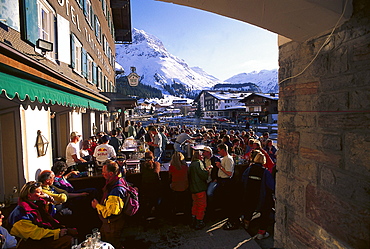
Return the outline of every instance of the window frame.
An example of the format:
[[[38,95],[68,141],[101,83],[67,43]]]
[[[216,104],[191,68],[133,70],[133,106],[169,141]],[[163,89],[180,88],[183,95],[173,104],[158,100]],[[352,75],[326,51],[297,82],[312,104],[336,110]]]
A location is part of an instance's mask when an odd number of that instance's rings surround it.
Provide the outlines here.
[[[81,76],[82,76],[82,51],[83,49],[82,44],[75,35],[74,35],[72,39],[74,39],[73,44],[74,48],[72,50],[74,53],[74,64],[73,71]]]
[[[36,1],[37,7],[37,21],[38,39],[41,39],[52,43],[53,45],[53,51],[47,52],[45,54],[46,58],[51,59],[49,60],[55,61],[56,57],[56,53],[55,49],[57,44],[56,35],[56,12],[48,2],[44,0],[38,0]],[[42,54],[42,50],[35,47],[35,51],[38,53]],[[43,36],[45,35],[46,33],[48,37]],[[47,18],[42,18],[44,16]],[[46,27],[43,26],[46,25]]]
[[[89,53],[87,53],[87,77],[86,77],[88,82],[91,84],[93,84],[93,70],[94,68],[93,63],[94,63],[93,59]]]

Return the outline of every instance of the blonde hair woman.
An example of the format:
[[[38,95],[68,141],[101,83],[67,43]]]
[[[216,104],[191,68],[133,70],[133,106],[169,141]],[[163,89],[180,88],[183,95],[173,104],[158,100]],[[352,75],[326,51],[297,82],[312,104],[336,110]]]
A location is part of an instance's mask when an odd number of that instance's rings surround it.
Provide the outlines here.
[[[192,226],[197,230],[201,229],[205,227],[203,220],[205,214],[205,210],[207,205],[206,197],[206,191],[208,186],[207,181],[209,173],[205,167],[202,161],[202,156],[200,151],[195,151],[192,158],[192,161],[189,167],[189,189],[192,195],[192,201],[193,199],[192,208],[192,214],[193,222]]]
[[[184,214],[188,212],[190,208],[187,204],[191,203],[190,202],[190,194],[187,190],[189,185],[188,180],[188,167],[185,161],[185,157],[181,152],[175,151],[172,157],[170,164],[169,171],[170,183],[170,187],[172,191],[172,199],[173,207],[172,209],[174,214],[179,215]]]
[[[66,249],[71,248],[71,235],[73,236],[77,235],[76,229],[65,228],[56,220],[51,216],[50,212],[54,209],[48,201],[51,201],[50,197],[42,192],[41,183],[32,181],[25,184],[20,191],[18,205],[12,212],[9,217],[9,222],[12,227],[10,233],[15,236],[19,237],[21,240],[17,248],[33,249],[33,248]],[[45,207],[49,206],[48,209]]]

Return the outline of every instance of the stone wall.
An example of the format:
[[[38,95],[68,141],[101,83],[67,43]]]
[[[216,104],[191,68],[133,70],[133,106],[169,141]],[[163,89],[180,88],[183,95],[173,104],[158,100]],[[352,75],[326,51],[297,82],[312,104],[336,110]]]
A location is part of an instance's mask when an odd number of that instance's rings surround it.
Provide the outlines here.
[[[275,246],[287,248],[370,248],[370,96],[370,0],[353,0],[354,13],[350,20],[338,28],[310,67],[301,76],[280,83],[279,118],[279,146],[277,182],[277,207],[275,233]],[[328,36],[327,34],[303,43],[291,42],[280,46],[280,66],[279,77],[280,81],[300,73],[315,55]]]

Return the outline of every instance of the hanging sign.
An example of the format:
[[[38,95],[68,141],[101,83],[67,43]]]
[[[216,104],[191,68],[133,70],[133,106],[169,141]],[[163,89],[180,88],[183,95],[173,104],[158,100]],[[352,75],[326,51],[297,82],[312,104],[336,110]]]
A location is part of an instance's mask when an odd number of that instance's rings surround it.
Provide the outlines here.
[[[136,69],[135,67],[131,67],[131,71],[132,71],[127,77],[128,81],[130,86],[137,86],[139,82],[140,77],[136,72],[135,73]]]

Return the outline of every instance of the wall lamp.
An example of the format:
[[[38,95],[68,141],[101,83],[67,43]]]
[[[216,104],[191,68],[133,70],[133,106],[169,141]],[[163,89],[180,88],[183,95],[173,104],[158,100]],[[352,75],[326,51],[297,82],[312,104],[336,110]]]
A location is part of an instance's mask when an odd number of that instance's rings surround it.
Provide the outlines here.
[[[53,43],[50,42],[45,40],[39,39],[36,41],[36,48],[40,49],[42,52],[44,56],[47,53],[45,52],[49,52],[53,51]]]
[[[47,150],[49,143],[47,139],[42,135],[40,130],[38,130],[37,133],[37,137],[35,146],[37,150],[37,154],[39,158],[40,157],[46,155]]]

